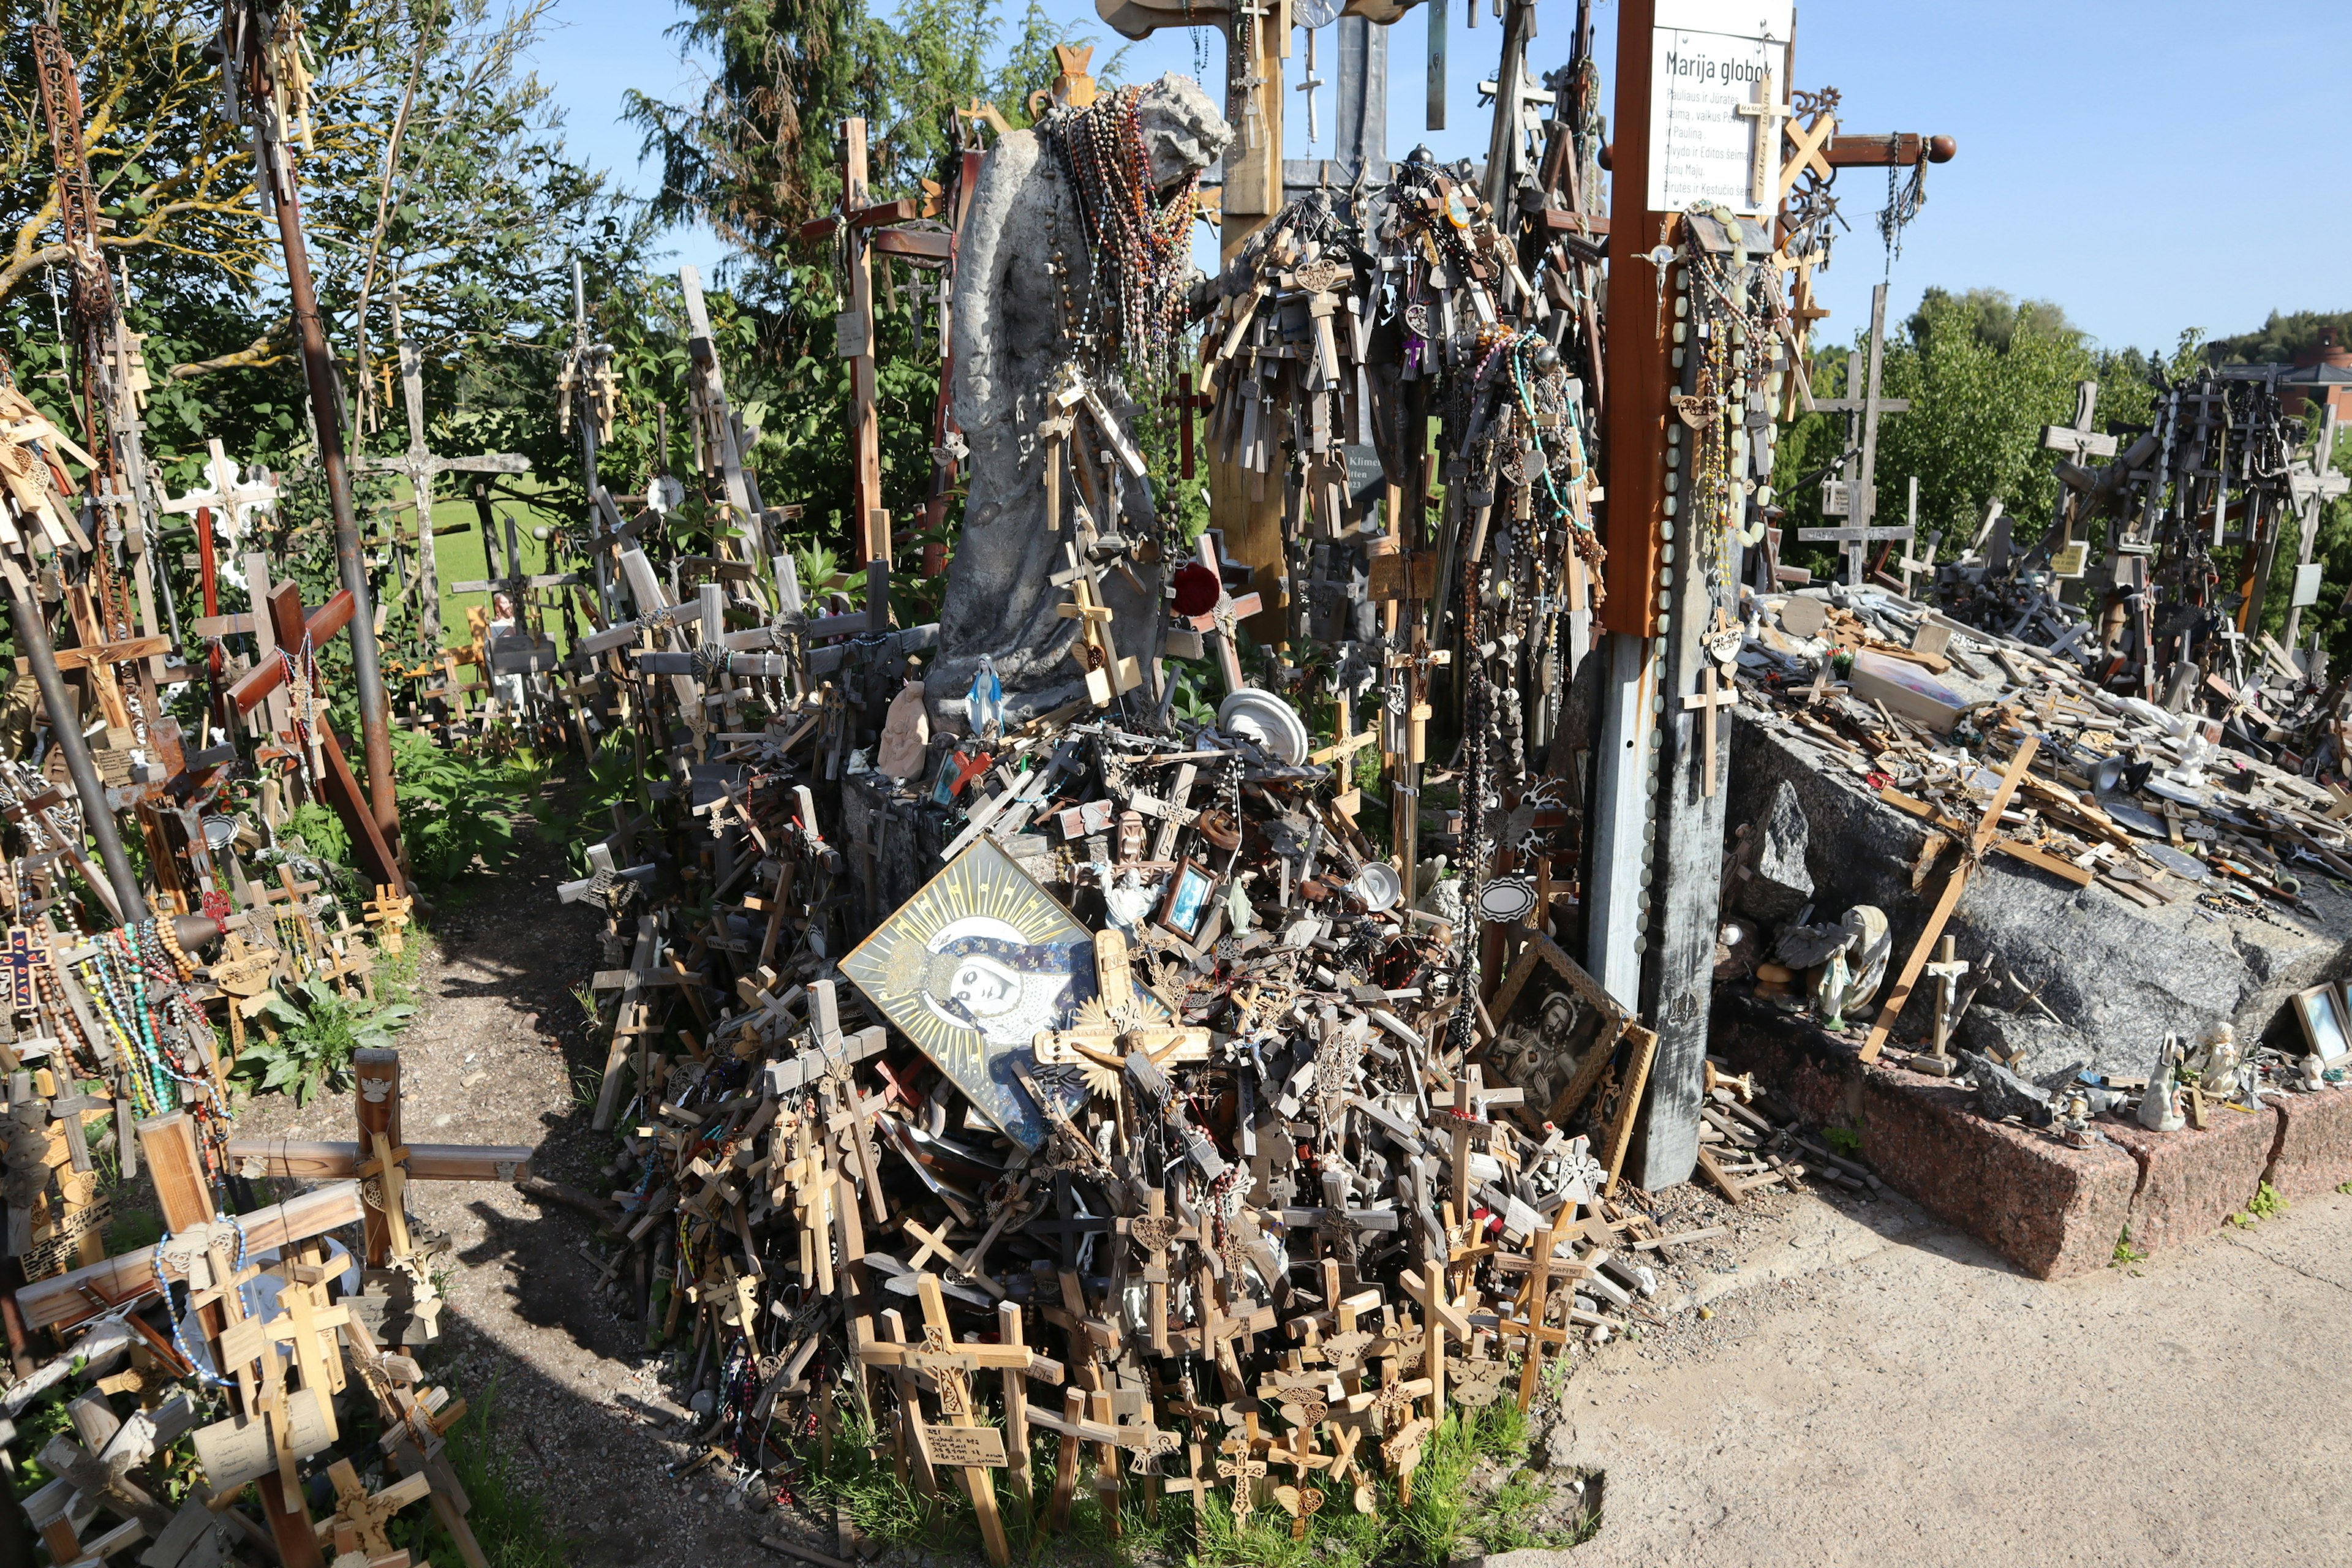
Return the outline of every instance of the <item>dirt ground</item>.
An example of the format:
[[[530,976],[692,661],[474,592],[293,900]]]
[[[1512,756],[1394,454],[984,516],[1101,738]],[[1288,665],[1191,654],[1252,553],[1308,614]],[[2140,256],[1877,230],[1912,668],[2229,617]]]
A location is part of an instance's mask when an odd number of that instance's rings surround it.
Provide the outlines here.
[[[2054,1284],[2033,1281],[1896,1198],[1767,1194],[1735,1211],[1686,1188],[1665,1198],[1667,1232],[1721,1223],[1734,1234],[1661,1260],[1662,1287],[1640,1336],[1578,1355],[1531,1458],[1562,1481],[1543,1522],[1564,1525],[1580,1504],[1565,1479],[1587,1467],[1606,1472],[1602,1526],[1582,1548],[1489,1558],[1494,1568],[1565,1564],[1964,1563],[1992,1549],[2009,1564],[2352,1562],[2352,1444],[2342,1428],[2352,1377],[2341,1348],[2352,1312],[2352,1198],[2333,1197],[2132,1268]],[[577,1565],[785,1563],[756,1544],[763,1531],[831,1549],[808,1518],[759,1510],[711,1472],[674,1476],[691,1433],[656,1415],[695,1370],[675,1353],[649,1352],[622,1299],[598,1295],[589,1220],[503,1185],[417,1184],[411,1210],[453,1238],[443,1337],[424,1360],[491,1416],[525,1483],[541,1490]],[[572,991],[600,965],[593,913],[556,901],[557,859],[539,851],[441,909],[420,978],[420,1017],[402,1039],[409,1141],[535,1143],[539,1173],[602,1194],[613,1145],[585,1124],[598,1069]],[[346,1094],[298,1110],[281,1096],[253,1102],[239,1135],[345,1138],[353,1112]]]

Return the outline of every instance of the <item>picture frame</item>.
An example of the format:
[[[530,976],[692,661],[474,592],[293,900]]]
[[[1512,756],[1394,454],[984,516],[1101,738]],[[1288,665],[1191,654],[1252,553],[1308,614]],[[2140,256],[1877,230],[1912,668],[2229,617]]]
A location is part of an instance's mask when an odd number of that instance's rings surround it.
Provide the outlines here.
[[[1188,857],[1179,860],[1154,922],[1190,942],[1197,939],[1212,910],[1218,879],[1206,867]]]
[[[2311,1051],[2326,1066],[2352,1057],[2352,1005],[2348,1005],[2341,983],[2322,983],[2294,994],[2294,1002],[2297,1019]]]

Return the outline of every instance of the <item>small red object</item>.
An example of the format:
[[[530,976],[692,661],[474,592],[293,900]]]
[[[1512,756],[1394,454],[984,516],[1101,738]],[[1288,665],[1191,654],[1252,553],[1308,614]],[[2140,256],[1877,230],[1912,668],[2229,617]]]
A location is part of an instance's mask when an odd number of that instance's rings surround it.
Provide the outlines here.
[[[1173,610],[1179,616],[1191,617],[1205,615],[1213,610],[1223,594],[1223,584],[1218,574],[1207,565],[1195,561],[1176,571],[1173,579]]]

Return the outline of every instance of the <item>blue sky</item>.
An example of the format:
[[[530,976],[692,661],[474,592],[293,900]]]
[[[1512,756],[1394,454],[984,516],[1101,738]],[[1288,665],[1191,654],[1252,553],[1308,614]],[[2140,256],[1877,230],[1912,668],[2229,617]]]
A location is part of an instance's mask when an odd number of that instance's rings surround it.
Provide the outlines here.
[[[2269,310],[2352,309],[2352,201],[2346,197],[2344,90],[2337,79],[2352,41],[2352,5],[2192,5],[2172,0],[1980,0],[1930,5],[1909,0],[1805,0],[1798,10],[1797,85],[1842,90],[1843,125],[1853,132],[1913,131],[1957,137],[1958,160],[1929,170],[1927,204],[1893,267],[1893,310],[1907,311],[1926,287],[1989,287],[2056,301],[2106,346],[2168,347],[2185,326],[2221,335],[2258,327]],[[637,134],[617,121],[625,89],[690,97],[702,74],[664,34],[677,14],[664,0],[560,0],[535,63],[567,110],[572,145],[643,192],[656,174],[636,164]],[[1501,31],[1485,0],[1453,0],[1448,47],[1450,131],[1427,132],[1423,122],[1427,12],[1418,6],[1391,28],[1391,153],[1426,141],[1441,156],[1484,156],[1487,119],[1473,84],[1494,71]],[[1869,292],[1888,267],[1873,216],[1886,203],[1882,174],[1853,169],[1838,181],[1851,233],[1819,281],[1834,337],[1866,323]],[[1192,43],[1167,31],[1129,48],[1128,79],[1194,68]],[[1531,61],[1538,76],[1566,58],[1574,0],[1542,0]],[[723,252],[712,237],[687,230],[668,237],[675,258],[710,267]],[[1286,114],[1288,155],[1309,156],[1295,90]],[[1597,6],[1603,62],[1613,59],[1614,5]],[[1094,20],[1089,0],[1046,0],[1050,14]],[[1208,68],[1221,80],[1223,41],[1211,35]],[[1467,5],[1483,11],[1475,31],[1463,26]],[[1120,41],[1097,25],[1106,57]],[[1299,80],[1304,54],[1294,53],[1288,79]],[[1324,75],[1337,55],[1326,37]]]

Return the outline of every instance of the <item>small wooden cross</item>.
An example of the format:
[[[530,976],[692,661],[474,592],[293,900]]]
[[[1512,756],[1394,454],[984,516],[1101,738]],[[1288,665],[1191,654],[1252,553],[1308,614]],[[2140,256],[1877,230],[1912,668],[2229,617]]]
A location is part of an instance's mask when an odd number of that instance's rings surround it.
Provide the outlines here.
[[[400,955],[404,952],[404,930],[409,920],[414,900],[388,884],[377,884],[375,899],[363,904],[366,923],[378,926],[381,950],[387,955]]]
[[[1223,1451],[1234,1455],[1234,1458],[1218,1460],[1217,1470],[1220,1476],[1234,1483],[1234,1493],[1231,1510],[1237,1531],[1246,1531],[1248,1520],[1255,1508],[1253,1494],[1255,1484],[1268,1473],[1267,1462],[1252,1457],[1253,1442],[1248,1435],[1235,1434],[1222,1444]],[[1254,1429],[1255,1419],[1254,1415],[1250,1419]]]
[[[371,1496],[349,1459],[341,1459],[328,1467],[339,1506],[332,1518],[319,1522],[317,1529],[321,1535],[331,1534],[338,1556],[350,1552],[363,1552],[371,1560],[393,1552],[386,1528],[392,1517],[407,1505],[425,1500],[431,1490],[430,1479],[423,1472],[408,1475]]]
[[[1738,705],[1737,688],[1719,688],[1718,668],[1712,658],[1704,660],[1700,691],[1683,697],[1682,704],[1685,710],[1703,710],[1704,795],[1713,797],[1717,792],[1717,711],[1720,708]]]

